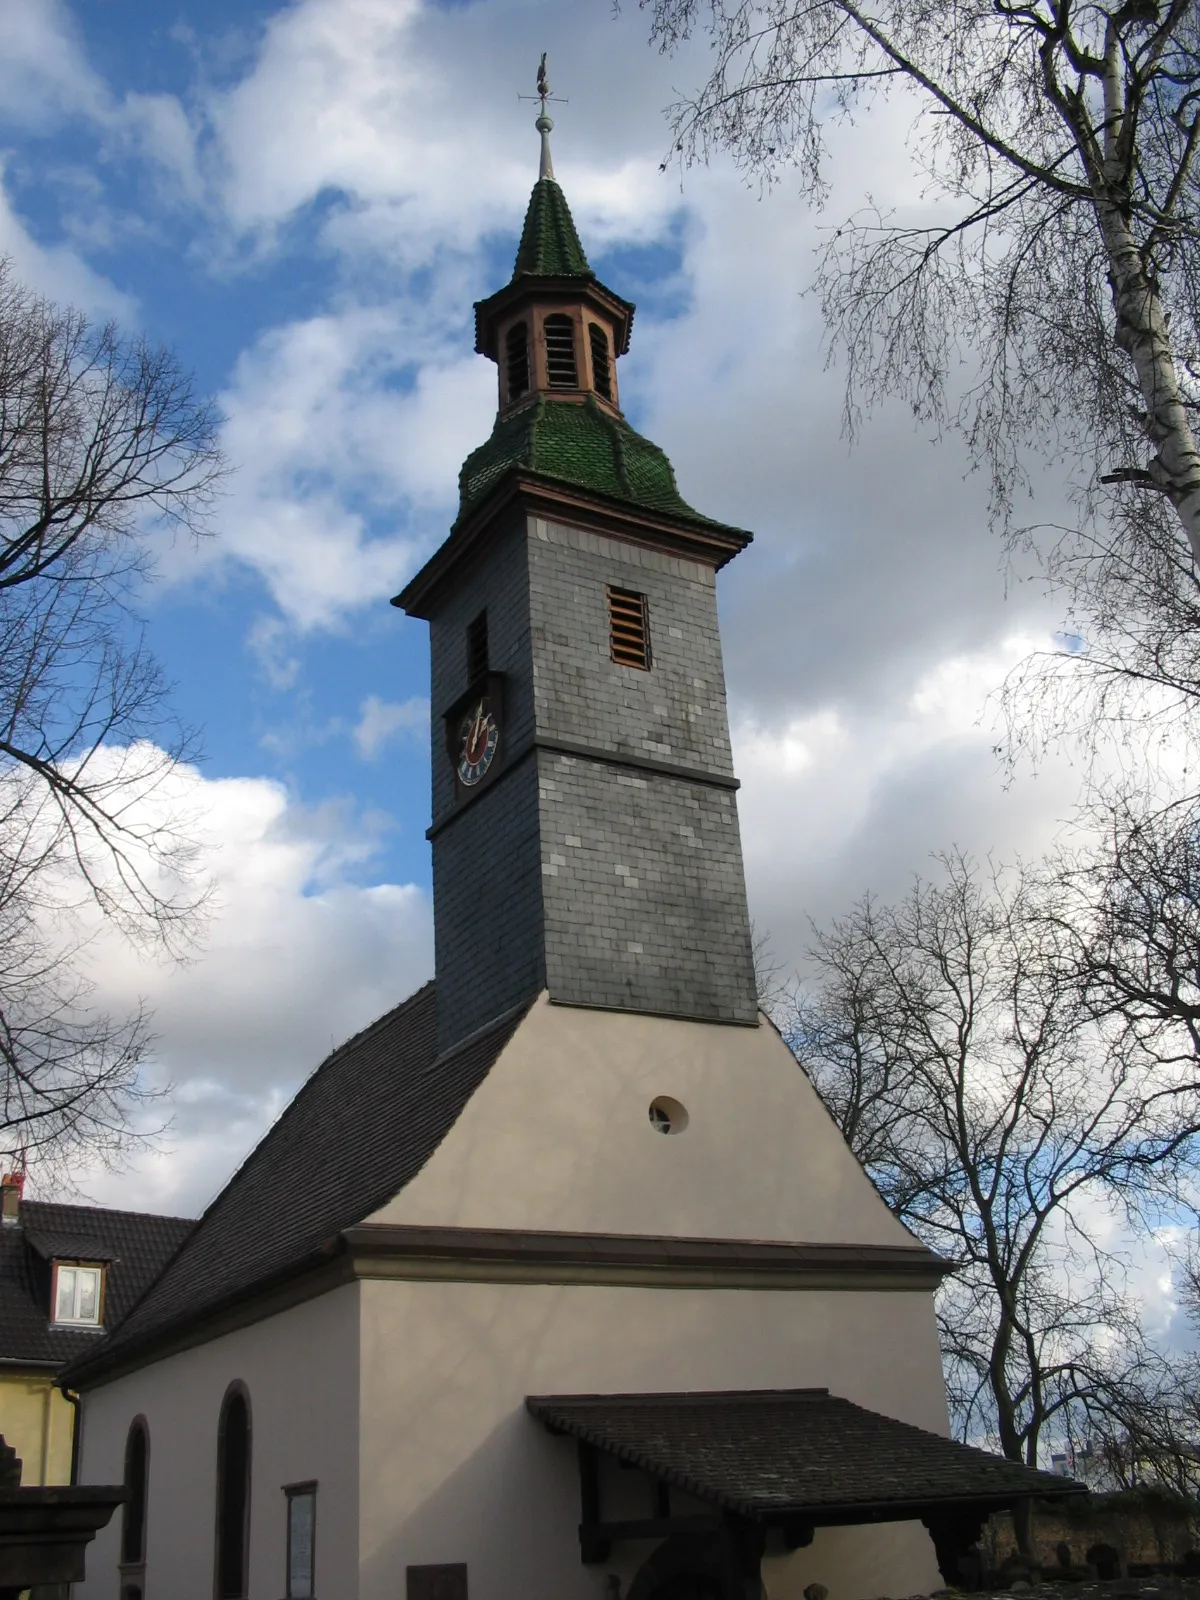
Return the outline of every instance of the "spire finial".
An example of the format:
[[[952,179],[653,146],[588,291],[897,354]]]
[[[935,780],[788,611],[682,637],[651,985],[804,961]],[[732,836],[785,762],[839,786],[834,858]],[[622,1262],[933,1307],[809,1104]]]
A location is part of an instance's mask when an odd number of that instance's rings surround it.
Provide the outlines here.
[[[541,137],[541,147],[539,173],[539,180],[546,179],[554,180],[554,175],[549,138],[550,133],[554,125],[547,109],[547,103],[552,93],[546,72],[547,54],[542,52],[537,74],[537,92],[540,103],[540,111],[534,125]]]

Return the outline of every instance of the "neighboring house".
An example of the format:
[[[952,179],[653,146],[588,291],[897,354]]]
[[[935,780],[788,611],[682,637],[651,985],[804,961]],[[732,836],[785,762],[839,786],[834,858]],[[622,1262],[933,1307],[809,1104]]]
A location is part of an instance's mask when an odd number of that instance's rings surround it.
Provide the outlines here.
[[[627,348],[633,310],[589,268],[545,147],[511,283],[476,307],[477,348],[501,367],[494,433],[464,464],[455,527],[399,599],[431,627],[435,980],[341,1047],[311,1077],[126,1320],[67,1372],[83,1396],[82,1479],[110,1483],[129,1470],[132,1510],[95,1540],[78,1600],[598,1600],[742,1600],[761,1594],[795,1600],[816,1580],[837,1600],[938,1588],[996,1507],[1075,1486],[950,1441],[932,1300],[946,1265],[905,1230],[880,1199],[756,998],[716,605],[716,573],[751,537],[686,505],[664,454],[630,427],[618,406],[616,360]]]
[[[21,1459],[23,1485],[65,1484],[70,1481],[76,1407],[60,1392],[58,1375],[64,1366],[94,1348],[105,1332],[115,1326],[169,1260],[195,1223],[190,1221],[101,1208],[23,1200],[21,1175],[9,1174],[0,1179],[0,1433]]]

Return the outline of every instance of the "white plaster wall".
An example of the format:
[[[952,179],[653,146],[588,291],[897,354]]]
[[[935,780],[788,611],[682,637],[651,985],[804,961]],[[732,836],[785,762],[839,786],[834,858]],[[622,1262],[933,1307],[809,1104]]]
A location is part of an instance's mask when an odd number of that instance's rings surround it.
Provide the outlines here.
[[[361,1600],[400,1600],[408,1564],[467,1561],[471,1600],[601,1600],[607,1571],[628,1579],[653,1546],[629,1544],[601,1568],[583,1567],[577,1550],[578,1484],[573,1441],[553,1438],[523,1410],[526,1394],[822,1386],[863,1405],[944,1434],[948,1423],[930,1295],[917,1292],[755,1291],[371,1281],[362,1285]],[[804,1584],[818,1578],[836,1600],[925,1591],[941,1585],[929,1540],[918,1524],[821,1532],[809,1550],[772,1558],[766,1569],[772,1600],[798,1600]]]
[[[228,1385],[239,1378],[249,1391],[252,1422],[250,1600],[278,1600],[285,1592],[286,1530],[284,1484],[317,1479],[316,1592],[324,1600],[352,1600],[357,1592],[359,1289],[351,1284],[293,1309],[147,1367],[84,1395],[81,1482],[121,1482],[127,1428],[138,1413],[146,1417],[151,1435],[145,1600],[212,1600],[214,1577],[216,1456],[219,1410]],[[73,1589],[75,1600],[118,1600],[119,1514],[88,1550],[86,1582]]]
[[[769,1024],[746,1028],[551,1005],[544,996],[531,1010],[427,1166],[401,1193],[368,1220],[385,1222],[904,1245],[915,1242],[880,1200],[782,1040]],[[649,1103],[659,1094],[678,1099],[690,1114],[686,1132],[664,1136],[648,1122]]]

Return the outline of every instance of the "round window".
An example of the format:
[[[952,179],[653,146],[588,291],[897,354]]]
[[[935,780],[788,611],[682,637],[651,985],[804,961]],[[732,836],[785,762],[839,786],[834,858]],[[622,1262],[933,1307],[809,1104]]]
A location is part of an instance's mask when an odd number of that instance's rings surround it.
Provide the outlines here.
[[[678,1101],[668,1096],[658,1096],[651,1102],[648,1112],[650,1123],[661,1134],[676,1134],[685,1130],[689,1121],[687,1109]]]

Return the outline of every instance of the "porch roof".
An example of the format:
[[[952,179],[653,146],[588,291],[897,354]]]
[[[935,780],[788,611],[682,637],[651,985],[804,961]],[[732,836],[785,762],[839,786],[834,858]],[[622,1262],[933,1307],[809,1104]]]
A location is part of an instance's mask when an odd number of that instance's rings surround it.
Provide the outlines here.
[[[997,1509],[1031,1497],[1060,1497],[1083,1492],[1080,1485],[866,1409],[823,1389],[805,1389],[528,1397],[527,1409],[554,1433],[569,1435],[725,1511],[760,1522],[799,1518],[815,1526],[904,1519],[957,1507]]]

